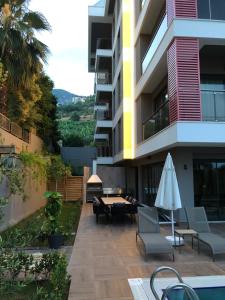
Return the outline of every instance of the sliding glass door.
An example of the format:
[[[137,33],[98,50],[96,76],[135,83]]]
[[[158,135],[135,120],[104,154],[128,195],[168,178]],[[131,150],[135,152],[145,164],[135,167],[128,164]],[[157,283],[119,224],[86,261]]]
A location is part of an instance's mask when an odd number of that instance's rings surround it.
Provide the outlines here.
[[[216,221],[225,221],[225,160],[194,160],[194,186],[195,202],[195,206],[204,206],[209,220]]]

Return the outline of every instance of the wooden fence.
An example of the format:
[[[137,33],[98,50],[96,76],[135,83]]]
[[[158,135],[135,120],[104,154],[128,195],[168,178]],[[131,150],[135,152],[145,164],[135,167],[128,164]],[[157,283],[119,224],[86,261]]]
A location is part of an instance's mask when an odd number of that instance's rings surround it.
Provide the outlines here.
[[[62,181],[59,181],[57,184],[57,191],[61,193],[63,196],[63,200],[66,201],[75,201],[82,200],[83,198],[83,176],[71,176],[66,178]],[[48,183],[48,190],[51,191],[56,191],[56,183],[54,180],[50,180]]]

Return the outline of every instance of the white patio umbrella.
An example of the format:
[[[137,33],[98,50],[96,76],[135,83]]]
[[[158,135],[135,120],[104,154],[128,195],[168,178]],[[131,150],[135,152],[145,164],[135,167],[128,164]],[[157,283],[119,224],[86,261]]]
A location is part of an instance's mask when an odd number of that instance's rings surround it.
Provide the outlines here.
[[[177,179],[176,174],[171,155],[168,153],[163,169],[157,194],[155,205],[156,207],[171,211],[172,231],[172,237],[167,237],[167,239],[171,241],[173,243],[175,243],[174,226],[174,211],[178,209],[182,208],[180,194]]]

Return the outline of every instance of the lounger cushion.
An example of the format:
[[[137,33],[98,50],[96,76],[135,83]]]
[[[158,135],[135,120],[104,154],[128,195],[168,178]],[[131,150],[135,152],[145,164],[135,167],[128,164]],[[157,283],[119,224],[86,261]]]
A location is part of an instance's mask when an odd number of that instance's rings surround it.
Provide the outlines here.
[[[168,253],[172,253],[172,245],[167,241],[165,237],[160,234],[156,233],[139,233],[139,235],[145,246],[146,252],[148,254],[157,254]]]
[[[211,248],[214,254],[225,254],[225,238],[222,237],[218,235],[213,233],[208,233],[209,232],[205,233],[199,233],[198,236],[199,240],[200,240],[209,245]]]

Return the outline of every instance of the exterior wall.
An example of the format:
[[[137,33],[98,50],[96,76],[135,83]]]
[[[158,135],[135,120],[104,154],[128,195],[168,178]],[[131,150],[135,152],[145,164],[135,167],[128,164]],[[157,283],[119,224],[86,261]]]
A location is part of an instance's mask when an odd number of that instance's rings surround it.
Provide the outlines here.
[[[76,167],[85,166],[92,167],[92,161],[96,159],[97,152],[95,147],[62,147],[61,150],[61,154],[64,161],[72,165],[72,167]]]
[[[43,143],[41,139],[33,133],[31,131],[30,136],[30,143],[27,143],[8,132],[3,129],[0,128],[0,144],[6,145],[9,146],[14,145],[16,149],[16,153],[20,153],[23,149],[24,151],[37,152],[41,152],[43,145]]]
[[[103,187],[106,188],[121,188],[125,189],[126,185],[125,184],[125,168],[121,167],[116,167],[102,166],[98,165],[97,170],[97,175],[99,176],[103,183]]]
[[[199,43],[197,39],[183,38],[176,38],[170,47],[168,51],[168,91],[169,99],[170,119],[170,123],[181,120],[190,120],[201,121],[201,107],[200,84],[200,77],[199,54]]]
[[[24,201],[22,196],[12,196],[10,200],[8,205],[3,209],[4,215],[3,221],[0,225],[0,229],[3,229],[18,222],[24,218],[30,215],[36,211],[44,205],[45,201],[42,194],[46,191],[46,182],[39,183],[35,182],[32,178],[29,178],[26,184],[25,188],[25,192],[26,200]],[[1,144],[9,146],[14,144],[17,154],[23,150],[34,152],[41,152],[43,144],[42,140],[38,137],[35,134],[31,133],[30,142],[29,144],[23,141],[7,132],[0,128]],[[4,181],[0,187],[0,191],[1,195],[6,195],[8,190],[6,181]]]

